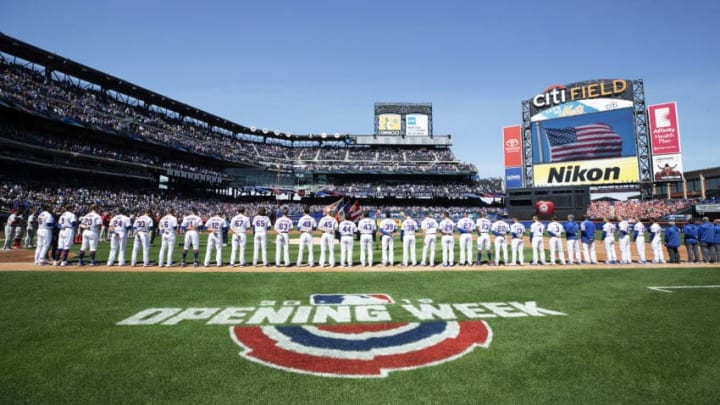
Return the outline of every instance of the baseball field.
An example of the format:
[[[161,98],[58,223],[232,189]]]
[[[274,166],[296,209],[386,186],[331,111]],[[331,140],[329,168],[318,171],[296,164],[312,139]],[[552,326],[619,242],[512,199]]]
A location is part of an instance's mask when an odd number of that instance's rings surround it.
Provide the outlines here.
[[[147,271],[142,268],[40,267],[13,262],[0,254],[0,294],[3,310],[0,314],[0,397],[3,403],[189,403],[317,404],[322,403],[447,403],[716,403],[720,395],[720,267],[694,265],[494,267],[333,269],[281,268],[175,268]]]

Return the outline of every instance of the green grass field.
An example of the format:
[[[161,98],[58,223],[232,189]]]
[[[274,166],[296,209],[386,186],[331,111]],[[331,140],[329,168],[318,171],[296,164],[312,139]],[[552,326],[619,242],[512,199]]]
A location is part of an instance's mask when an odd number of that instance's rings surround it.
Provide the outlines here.
[[[260,404],[345,403],[552,403],[718,403],[720,374],[720,288],[677,289],[666,292],[651,290],[649,286],[720,286],[719,269],[678,267],[670,269],[564,270],[481,272],[451,271],[352,273],[208,273],[0,272],[0,295],[4,307],[0,317],[0,397],[3,403],[256,403]],[[147,308],[205,308],[256,307],[263,301],[299,301],[307,306],[311,293],[387,293],[397,302],[386,307],[394,322],[416,321],[400,304],[429,300],[436,304],[519,302],[535,301],[538,307],[561,312],[566,316],[486,318],[494,336],[488,349],[479,348],[453,361],[420,369],[391,372],[386,378],[352,379],[312,376],[280,370],[246,360],[238,354],[243,350],[230,338],[227,325],[208,325],[206,320],[187,320],[174,325],[122,326],[117,323]],[[456,311],[459,320],[469,319]]]

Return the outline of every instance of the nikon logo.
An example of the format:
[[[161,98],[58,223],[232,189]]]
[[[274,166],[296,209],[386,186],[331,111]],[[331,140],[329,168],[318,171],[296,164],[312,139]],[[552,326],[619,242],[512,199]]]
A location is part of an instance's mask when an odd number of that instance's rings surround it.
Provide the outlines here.
[[[601,181],[620,180],[621,167],[589,168],[582,169],[580,165],[569,165],[565,167],[552,167],[549,171],[547,181],[548,184],[559,183],[574,183],[592,181]]]

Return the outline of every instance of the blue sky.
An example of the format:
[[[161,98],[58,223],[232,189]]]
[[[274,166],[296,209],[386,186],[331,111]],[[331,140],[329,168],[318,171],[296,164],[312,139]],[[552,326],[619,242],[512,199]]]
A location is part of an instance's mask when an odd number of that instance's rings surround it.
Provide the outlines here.
[[[253,1],[76,1],[6,0],[0,10],[0,31],[244,125],[302,133],[314,132],[372,134],[374,102],[432,102],[434,134],[452,134],[456,157],[476,165],[482,177],[503,176],[502,127],[521,123],[521,101],[543,91],[548,85],[603,78],[644,79],[647,104],[677,100],[685,170],[719,166],[720,144],[716,139],[717,96],[720,92],[719,1],[686,0],[682,2],[663,0],[584,2],[560,0],[552,2],[524,1],[491,2],[455,1]]]

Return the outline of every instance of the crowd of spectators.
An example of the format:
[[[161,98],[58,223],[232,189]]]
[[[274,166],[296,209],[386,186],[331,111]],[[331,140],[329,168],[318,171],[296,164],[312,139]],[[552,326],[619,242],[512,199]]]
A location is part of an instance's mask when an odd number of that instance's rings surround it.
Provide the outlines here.
[[[449,149],[380,147],[376,148],[351,147],[341,142],[316,142],[314,147],[294,147],[288,142],[270,142],[268,138],[230,134],[217,129],[209,129],[205,124],[192,119],[179,117],[176,113],[142,105],[141,101],[130,102],[110,91],[103,91],[96,86],[86,83],[81,85],[68,77],[56,72],[50,77],[43,71],[9,62],[0,58],[0,97],[18,106],[49,117],[144,141],[225,161],[264,166],[273,170],[279,166],[286,170],[298,168],[311,171],[328,171],[337,170],[371,172],[376,171],[402,171],[406,173],[449,172],[476,172],[474,166],[459,162]]]
[[[695,200],[666,200],[662,199],[644,200],[629,199],[624,201],[612,201],[600,200],[591,202],[587,210],[587,215],[592,219],[599,220],[603,218],[616,218],[620,217],[627,218],[637,218],[645,220],[650,219],[659,219],[684,210],[695,204]]]
[[[382,183],[360,182],[346,182],[338,185],[328,186],[333,191],[343,195],[359,198],[374,198],[388,196],[407,198],[473,198],[490,197],[502,195],[502,182],[498,186],[501,188],[494,188],[490,186],[485,182],[463,183],[452,182],[439,184],[425,183]]]
[[[53,155],[53,158],[61,158],[63,164],[80,167],[88,166],[88,164],[79,162],[77,158],[86,157],[104,158],[112,161],[122,167],[121,170],[127,170],[127,163],[136,164],[190,173],[199,174],[220,179],[224,176],[221,171],[185,162],[169,160],[153,153],[138,151],[130,151],[120,148],[114,149],[105,145],[91,145],[86,142],[67,137],[61,138],[38,131],[23,129],[11,126],[0,125],[0,140],[10,140],[22,145],[30,145],[50,151],[60,152]],[[18,157],[27,159],[32,156],[27,150],[23,150]],[[7,152],[10,148],[4,148]],[[45,163],[49,163],[45,157]],[[105,170],[109,168],[104,165]]]
[[[28,213],[46,205],[55,211],[59,211],[69,204],[79,216],[87,212],[92,204],[97,204],[103,212],[133,214],[148,210],[154,213],[162,213],[169,209],[175,209],[181,216],[193,208],[197,209],[203,217],[219,212],[231,216],[241,207],[245,208],[248,214],[253,215],[260,206],[267,207],[278,205],[273,202],[238,202],[232,198],[213,195],[185,195],[179,193],[169,197],[153,189],[135,189],[131,191],[125,188],[108,185],[103,188],[78,188],[58,185],[48,186],[27,183],[23,184],[3,181],[0,187],[0,212],[6,213],[12,210]],[[441,207],[429,205],[411,207],[367,205],[362,207],[374,216],[377,211],[389,212],[397,216],[403,213],[420,218],[426,213],[439,218],[443,211],[450,211],[454,217],[458,217],[468,210],[478,214],[491,212],[500,215],[507,215],[505,208],[489,207],[470,208],[461,206]],[[295,201],[282,201],[281,205],[288,208],[291,217],[300,217],[306,204]],[[318,215],[323,213],[327,205],[311,205],[311,212]]]

